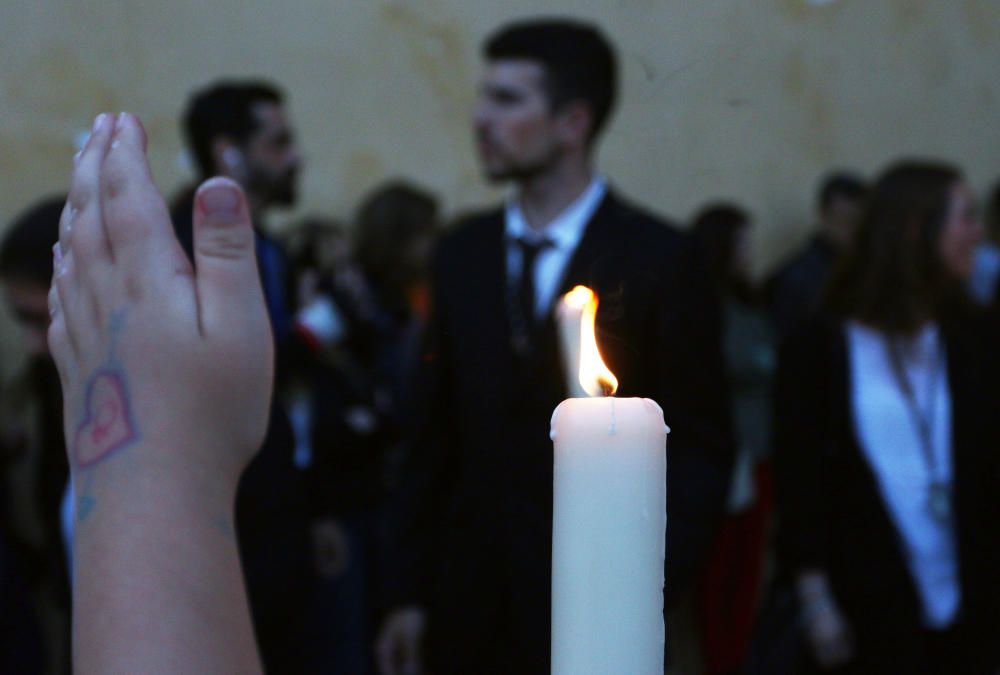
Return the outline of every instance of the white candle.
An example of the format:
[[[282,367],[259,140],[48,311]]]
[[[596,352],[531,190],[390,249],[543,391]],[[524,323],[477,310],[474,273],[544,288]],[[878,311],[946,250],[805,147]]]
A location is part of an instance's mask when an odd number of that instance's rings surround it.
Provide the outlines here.
[[[660,407],[648,399],[617,399],[610,397],[574,398],[562,402],[553,415],[554,475],[552,585],[552,674],[557,675],[650,675],[663,673],[664,634],[663,611],[663,574],[666,520],[666,428]],[[594,393],[613,391],[617,383],[600,360],[593,334],[596,299],[590,300],[581,312],[581,388]]]

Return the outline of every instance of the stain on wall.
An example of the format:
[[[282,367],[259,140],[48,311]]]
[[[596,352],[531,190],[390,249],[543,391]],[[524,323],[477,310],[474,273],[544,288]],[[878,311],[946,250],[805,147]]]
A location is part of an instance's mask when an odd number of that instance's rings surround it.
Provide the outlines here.
[[[598,20],[621,49],[624,87],[618,112],[598,154],[600,165],[623,191],[682,222],[707,198],[739,199],[758,215],[757,260],[762,269],[786,254],[789,243],[809,230],[814,182],[832,165],[872,172],[898,155],[938,155],[962,164],[980,190],[998,177],[1000,84],[994,70],[1000,59],[1000,4],[992,0],[883,0],[836,0],[822,5],[800,0],[667,0],[659,1],[553,0],[540,7],[532,0],[491,3],[463,0],[376,0],[362,4],[307,0],[289,6],[260,0],[203,4],[194,0],[149,4],[116,0],[84,6],[62,0],[7,0],[0,9],[0,104],[5,113],[0,128],[0,227],[36,196],[64,188],[75,137],[101,109],[129,108],[141,113],[149,129],[154,173],[167,193],[192,178],[177,161],[182,146],[177,119],[192,88],[223,75],[262,76],[282,83],[306,154],[301,211],[349,216],[360,196],[385,177],[406,176],[441,193],[449,210],[465,209],[496,199],[500,191],[484,184],[474,158],[468,119],[474,103],[480,41],[502,21],[527,15],[566,13]]]
[[[435,2],[431,8],[424,6],[422,14],[411,5],[395,2],[385,5],[380,12],[380,20],[393,34],[392,38],[404,41],[412,58],[412,66],[423,78],[440,101],[442,110],[449,118],[461,123],[464,109],[470,99],[470,91],[468,84],[472,64],[467,63],[464,31],[455,19],[446,17],[446,8]]]

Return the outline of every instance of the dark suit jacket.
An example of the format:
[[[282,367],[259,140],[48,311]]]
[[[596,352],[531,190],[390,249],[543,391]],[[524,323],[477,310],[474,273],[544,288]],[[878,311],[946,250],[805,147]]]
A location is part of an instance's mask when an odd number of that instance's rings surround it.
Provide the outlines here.
[[[766,292],[772,320],[780,343],[813,317],[821,308],[824,291],[829,282],[829,278],[838,258],[838,250],[821,233],[812,238],[806,247],[778,269],[766,283]]]
[[[806,568],[826,570],[836,599],[855,632],[859,656],[853,673],[922,673],[927,658],[922,649],[921,603],[907,566],[902,542],[883,499],[876,478],[859,445],[851,412],[848,353],[842,325],[828,320],[815,322],[789,339],[782,351],[775,395],[775,459],[780,528],[779,547],[781,560],[791,576]],[[1000,387],[981,329],[951,320],[943,324],[953,416],[954,506],[962,599],[960,620],[969,642],[967,653],[984,659],[1000,638],[1000,545],[1000,409],[996,393]],[[956,661],[954,673],[965,672]]]
[[[552,447],[548,431],[552,411],[567,395],[553,319],[541,326],[534,357],[519,358],[513,353],[505,303],[506,255],[504,212],[496,210],[460,223],[440,242],[432,269],[432,306],[419,395],[423,421],[397,507],[396,542],[388,570],[389,606],[418,603],[431,609],[432,655],[438,651],[437,672],[548,672],[549,644],[552,487]],[[689,237],[609,193],[599,206],[569,264],[561,292],[583,283],[599,294],[598,337],[603,357],[622,384],[618,396],[645,396],[660,402],[672,431],[668,443],[667,597],[690,583],[722,513],[732,456],[729,410],[720,344],[719,306],[699,252]]]

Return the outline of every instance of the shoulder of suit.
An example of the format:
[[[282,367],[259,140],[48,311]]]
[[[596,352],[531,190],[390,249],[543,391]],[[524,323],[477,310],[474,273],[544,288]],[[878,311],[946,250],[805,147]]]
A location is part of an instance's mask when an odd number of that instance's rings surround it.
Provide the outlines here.
[[[614,192],[609,192],[606,198],[608,202],[599,207],[598,214],[614,223],[616,231],[633,242],[647,244],[654,250],[666,247],[672,250],[687,250],[693,243],[693,239],[672,220],[633,203]],[[493,243],[504,225],[504,212],[502,206],[484,211],[475,212],[458,217],[440,238],[438,244],[439,255],[447,255],[454,251],[462,251],[474,246]]]
[[[686,233],[671,219],[635,203],[616,192],[609,191],[607,196],[608,204],[607,217],[614,219],[618,227],[627,228],[631,234],[635,234],[667,240],[680,240],[686,238]]]
[[[446,255],[454,251],[466,250],[471,246],[481,245],[486,242],[492,242],[495,238],[498,230],[502,230],[504,223],[504,211],[500,206],[489,210],[476,212],[459,216],[445,230],[440,236],[437,245],[438,253]]]
[[[623,237],[634,251],[643,251],[662,260],[661,256],[666,255],[670,260],[677,256],[685,257],[698,249],[698,245],[694,238],[670,219],[632,202],[613,192],[609,191],[607,209],[603,211],[605,217],[614,224],[616,235]]]
[[[827,257],[817,237],[813,237],[806,246],[795,251],[778,263],[769,277],[768,284],[796,284],[807,282],[816,276],[818,267],[826,265],[825,258]]]
[[[473,266],[480,264],[484,255],[488,256],[490,251],[502,235],[502,229],[504,225],[503,211],[500,207],[491,210],[475,213],[458,218],[441,233],[436,241],[431,259],[432,276],[439,279],[449,277],[454,274],[463,275],[476,272]]]

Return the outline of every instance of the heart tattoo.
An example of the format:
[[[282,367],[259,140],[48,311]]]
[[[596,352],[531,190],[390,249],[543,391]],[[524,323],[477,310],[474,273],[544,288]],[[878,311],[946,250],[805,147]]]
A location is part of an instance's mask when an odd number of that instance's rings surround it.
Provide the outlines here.
[[[96,463],[135,440],[137,436],[136,428],[133,422],[125,385],[122,376],[118,373],[108,370],[101,370],[94,375],[87,389],[85,416],[77,430],[75,440],[75,458],[79,467],[87,467]]]

